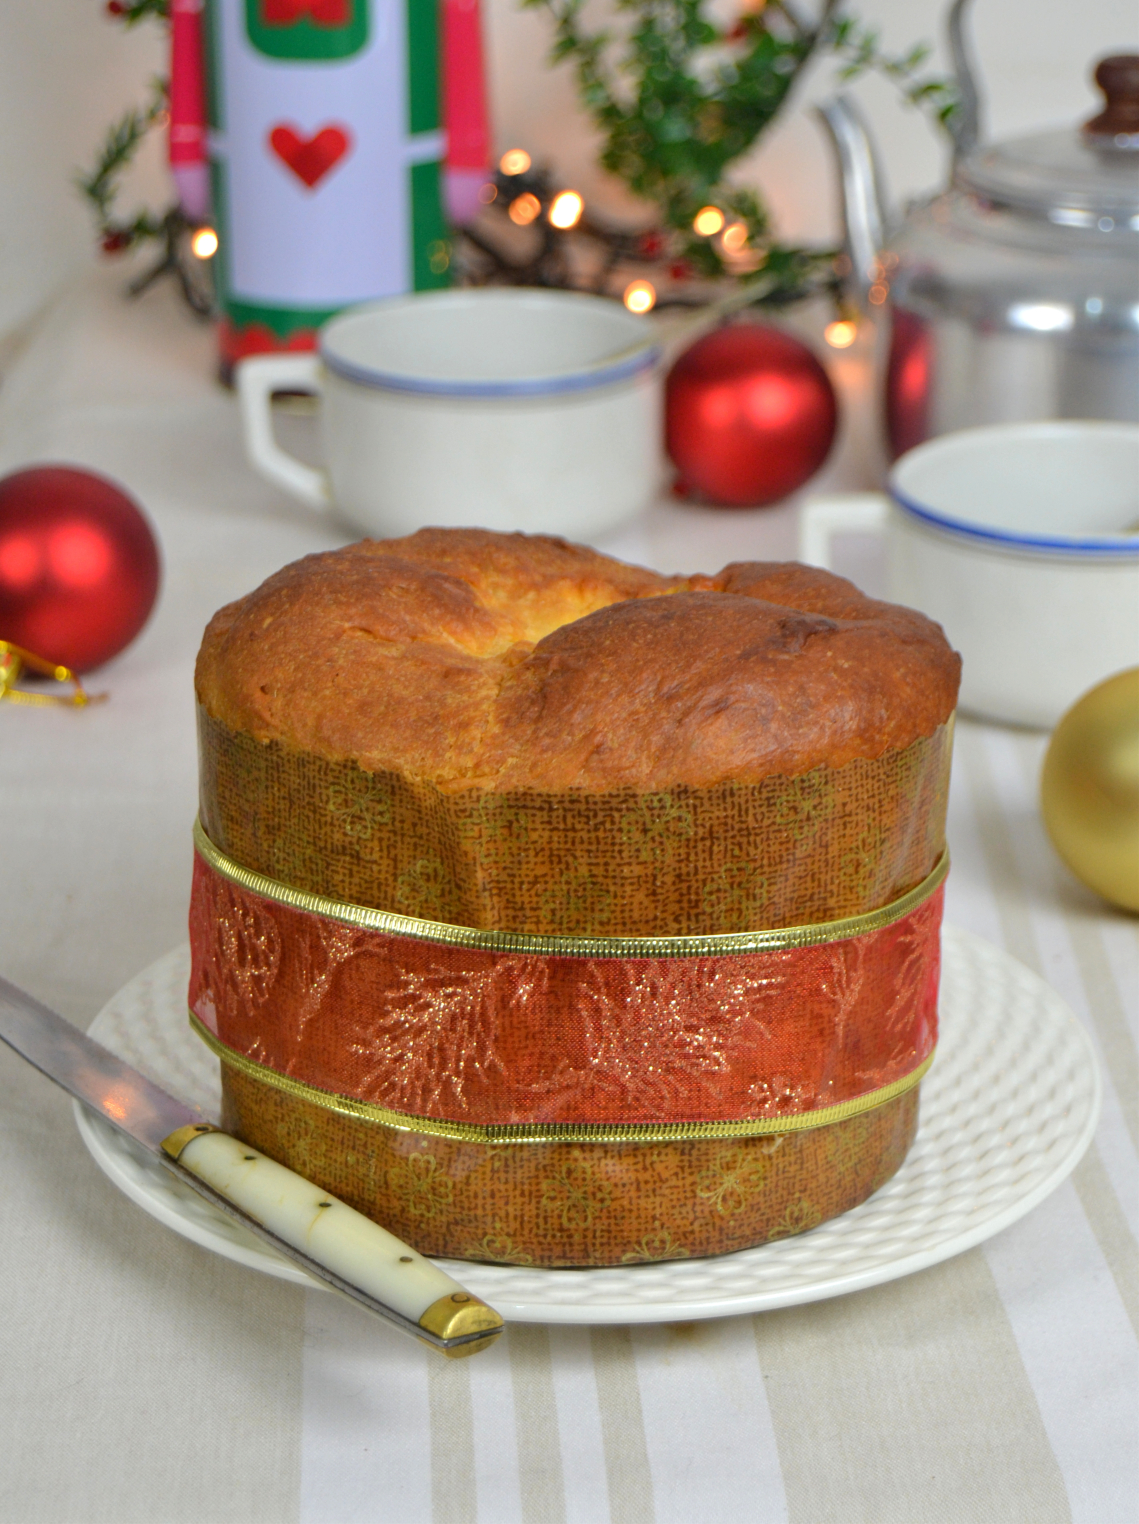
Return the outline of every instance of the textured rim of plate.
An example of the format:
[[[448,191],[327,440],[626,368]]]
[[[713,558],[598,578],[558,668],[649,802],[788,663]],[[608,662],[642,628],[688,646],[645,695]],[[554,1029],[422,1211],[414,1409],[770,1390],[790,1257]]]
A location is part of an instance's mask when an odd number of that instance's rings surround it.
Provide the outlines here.
[[[1045,982],[988,941],[948,926],[944,938],[942,1035],[938,1061],[924,1083],[919,1135],[898,1175],[863,1205],[800,1236],[714,1258],[610,1268],[559,1270],[440,1261],[470,1288],[496,1306],[508,1321],[560,1323],[674,1322],[755,1312],[843,1295],[926,1269],[979,1244],[1029,1212],[1065,1179],[1085,1152],[1098,1122],[1101,1094],[1099,1070],[1087,1035],[1063,1001]],[[75,1103],[78,1130],[96,1162],[119,1189],[156,1219],[202,1246],[260,1271],[308,1286],[316,1284],[212,1209],[110,1126]],[[172,1059],[202,1087],[204,1052],[184,1021],[181,997],[164,998],[164,989],[185,966],[185,948],[156,962],[114,996],[93,1023],[91,1033],[169,1087],[173,1078],[158,1071],[162,1058]],[[116,1030],[140,1005],[158,1018],[162,1047],[157,1065]],[[973,1085],[970,1126],[937,1143],[933,1136],[953,1123],[959,1092]],[[886,1234],[923,1229],[929,1239],[922,1247],[890,1253],[882,1247]],[[949,1183],[974,1150],[976,1186],[955,1196]],[[1016,1176],[995,1188],[985,1181],[1003,1170]],[[1047,1135],[1045,1148],[1032,1148],[1032,1128]]]

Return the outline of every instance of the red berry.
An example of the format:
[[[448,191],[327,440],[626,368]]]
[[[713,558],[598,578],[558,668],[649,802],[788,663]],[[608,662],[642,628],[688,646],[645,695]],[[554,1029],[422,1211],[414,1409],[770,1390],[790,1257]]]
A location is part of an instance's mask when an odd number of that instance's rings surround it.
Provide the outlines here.
[[[131,241],[129,234],[121,231],[107,231],[102,238],[101,245],[104,253],[111,254],[117,253],[128,247]]]

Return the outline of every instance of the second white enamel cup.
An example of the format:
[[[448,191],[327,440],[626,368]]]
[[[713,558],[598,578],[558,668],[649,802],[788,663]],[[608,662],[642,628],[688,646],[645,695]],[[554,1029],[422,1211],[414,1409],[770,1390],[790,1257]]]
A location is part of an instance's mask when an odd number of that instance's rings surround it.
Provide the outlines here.
[[[334,510],[365,533],[397,537],[429,524],[550,532],[584,540],[605,533],[641,508],[658,492],[662,465],[661,353],[651,327],[616,303],[583,294],[522,289],[469,289],[399,297],[349,309],[323,327],[317,354],[264,356],[243,361],[236,373],[248,457],[257,471],[318,511]],[[271,397],[284,390],[319,395],[325,467],[316,469],[283,451],[273,435]]]
[[[836,534],[871,530],[886,536],[889,597],[934,617],[964,658],[960,707],[982,718],[1050,729],[1071,704],[1097,682],[1139,660],[1139,427],[1092,421],[1052,421],[975,428],[933,439],[898,459],[889,477],[888,494],[859,494],[808,502],[801,519],[800,558],[830,568]]]

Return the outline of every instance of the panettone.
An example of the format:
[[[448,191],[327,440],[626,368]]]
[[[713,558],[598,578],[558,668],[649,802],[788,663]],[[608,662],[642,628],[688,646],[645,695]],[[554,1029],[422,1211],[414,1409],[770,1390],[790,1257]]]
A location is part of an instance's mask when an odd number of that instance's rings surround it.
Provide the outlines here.
[[[855,1204],[898,1168],[917,1124],[917,1080],[932,1055],[946,787],[959,662],[937,627],[916,612],[868,599],[839,577],[793,564],[736,563],[715,576],[665,577],[547,537],[429,529],[403,540],[365,542],[291,565],[210,621],[196,668],[201,740],[201,822],[192,914],[194,1021],[222,1057],[228,1125],[429,1252],[539,1264],[596,1264],[714,1253],[800,1230]]]

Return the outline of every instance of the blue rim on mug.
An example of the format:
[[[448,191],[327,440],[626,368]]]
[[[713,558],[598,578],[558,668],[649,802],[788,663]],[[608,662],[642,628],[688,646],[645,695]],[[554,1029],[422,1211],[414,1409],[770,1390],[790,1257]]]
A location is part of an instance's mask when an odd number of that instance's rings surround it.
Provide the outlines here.
[[[547,396],[595,389],[629,379],[643,371],[655,368],[662,354],[660,345],[654,344],[610,363],[604,363],[579,371],[548,377],[495,381],[445,381],[394,374],[355,364],[332,355],[321,345],[321,359],[328,370],[341,378],[373,389],[445,397],[490,398]]]
[[[325,336],[338,320],[334,319],[317,339],[320,358],[328,371],[346,381],[376,390],[448,398],[531,398],[583,392],[617,384],[658,366],[664,350],[647,332],[642,340],[633,340],[610,355],[574,370],[533,377],[487,380],[466,380],[411,376],[359,363],[331,352]],[[584,293],[557,293],[558,298],[567,296],[597,300]],[[337,316],[347,318],[362,310],[356,307]],[[431,294],[436,299],[454,296],[453,292]]]
[[[888,489],[891,497],[898,507],[913,517],[939,530],[980,542],[999,545],[1014,550],[1026,550],[1045,554],[1091,556],[1108,559],[1139,559],[1139,535],[1116,535],[1074,536],[1017,534],[1007,531],[979,526],[930,509],[908,498],[892,483]]]
[[[913,457],[971,435],[987,435],[1005,432],[1046,435],[1086,429],[1102,429],[1139,439],[1135,426],[1112,420],[1074,420],[1054,419],[979,426],[928,440],[897,461],[886,486],[892,500],[904,514],[940,532],[984,545],[1049,557],[1076,557],[1082,559],[1130,561],[1139,559],[1139,533],[1114,532],[1066,534],[1005,529],[962,518],[920,502],[897,484],[898,469]]]

